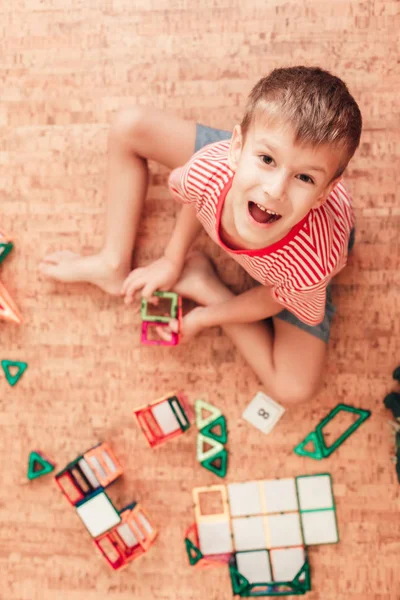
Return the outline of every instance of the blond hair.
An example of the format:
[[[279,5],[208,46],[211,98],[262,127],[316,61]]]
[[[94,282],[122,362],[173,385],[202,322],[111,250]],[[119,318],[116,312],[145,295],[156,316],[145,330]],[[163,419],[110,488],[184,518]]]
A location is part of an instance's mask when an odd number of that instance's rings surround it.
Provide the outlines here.
[[[283,121],[289,123],[295,131],[295,143],[317,146],[324,144],[330,144],[343,153],[343,157],[333,179],[341,175],[358,147],[360,140],[362,125],[362,117],[358,105],[341,79],[318,67],[297,66],[293,67],[275,69],[267,76],[258,81],[250,93],[241,126],[242,134],[244,138],[255,119],[259,117],[271,122]]]

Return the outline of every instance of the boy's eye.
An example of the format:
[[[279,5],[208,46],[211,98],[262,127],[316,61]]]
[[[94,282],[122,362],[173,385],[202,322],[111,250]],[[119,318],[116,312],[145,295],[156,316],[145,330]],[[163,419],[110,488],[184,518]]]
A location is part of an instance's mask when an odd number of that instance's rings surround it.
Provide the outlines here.
[[[301,180],[304,181],[307,183],[311,183],[313,184],[314,182],[310,177],[304,174],[301,174],[300,177],[302,178],[306,178]]]
[[[272,160],[273,160],[270,156],[266,155],[262,155],[261,157],[263,162],[266,164],[271,164]]]
[[[273,161],[273,159],[268,155],[261,155],[261,158],[264,164],[270,165]],[[309,183],[314,184],[314,182],[312,178],[305,174],[302,174],[298,176],[303,179],[300,179],[306,183]]]

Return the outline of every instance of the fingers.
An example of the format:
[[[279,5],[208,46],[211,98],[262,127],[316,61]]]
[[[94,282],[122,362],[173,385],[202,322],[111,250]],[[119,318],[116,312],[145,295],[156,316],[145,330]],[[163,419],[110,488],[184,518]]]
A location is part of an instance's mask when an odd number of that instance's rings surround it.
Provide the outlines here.
[[[155,329],[157,333],[161,339],[169,343],[172,339],[172,333],[169,327],[160,326],[156,326]]]

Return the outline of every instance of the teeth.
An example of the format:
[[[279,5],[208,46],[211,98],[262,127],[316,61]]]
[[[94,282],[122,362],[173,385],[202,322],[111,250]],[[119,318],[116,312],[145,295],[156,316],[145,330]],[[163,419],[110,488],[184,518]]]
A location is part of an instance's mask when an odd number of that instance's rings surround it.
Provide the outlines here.
[[[275,212],[260,205],[261,204],[256,203],[257,207],[265,212],[266,212],[271,215],[277,215],[279,214]]]

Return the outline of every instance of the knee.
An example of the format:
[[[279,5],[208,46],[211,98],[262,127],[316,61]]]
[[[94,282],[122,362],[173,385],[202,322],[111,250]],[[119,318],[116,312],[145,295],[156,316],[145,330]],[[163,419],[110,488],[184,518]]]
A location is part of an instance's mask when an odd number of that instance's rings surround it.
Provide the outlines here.
[[[275,396],[272,397],[285,406],[290,406],[305,403],[311,401],[317,394],[320,390],[321,386],[321,381],[316,382],[309,380],[292,378],[292,379],[279,382],[277,386]]]
[[[121,109],[115,116],[111,124],[110,133],[110,137],[117,140],[131,145],[134,140],[146,135],[146,128],[148,121],[148,111],[146,108],[139,106],[132,106]]]

